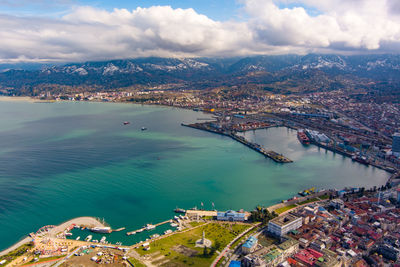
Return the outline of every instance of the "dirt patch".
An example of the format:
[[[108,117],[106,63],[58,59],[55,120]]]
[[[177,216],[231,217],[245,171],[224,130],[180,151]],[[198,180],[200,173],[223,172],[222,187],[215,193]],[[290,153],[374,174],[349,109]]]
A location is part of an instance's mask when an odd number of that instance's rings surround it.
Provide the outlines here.
[[[192,257],[196,256],[199,252],[196,250],[191,249],[183,245],[173,246],[172,250],[181,254],[188,257]]]

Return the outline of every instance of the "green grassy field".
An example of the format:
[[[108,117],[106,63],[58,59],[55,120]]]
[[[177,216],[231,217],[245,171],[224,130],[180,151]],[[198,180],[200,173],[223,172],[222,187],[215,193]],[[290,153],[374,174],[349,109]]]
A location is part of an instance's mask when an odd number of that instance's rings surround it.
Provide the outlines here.
[[[41,258],[36,262],[33,260],[32,260],[28,263],[26,264],[28,265],[33,263],[38,263],[45,262],[57,259],[60,259],[66,256],[67,255],[62,255],[60,256],[56,256],[44,258]]]
[[[249,238],[248,237],[259,229],[258,227],[255,227],[243,236],[234,242],[231,246],[232,250],[233,249],[241,242],[245,239]]]
[[[138,260],[134,258],[129,258],[129,261],[136,267],[145,267],[147,266]]]
[[[188,231],[183,233],[178,233],[154,242],[150,244],[150,250],[146,251],[141,248],[137,249],[137,252],[142,255],[152,254],[153,258],[156,259],[156,263],[166,262],[164,266],[209,266],[218,254],[214,251],[220,251],[233,239],[242,232],[250,227],[250,225],[233,224],[223,223],[225,224],[214,223],[210,223]],[[195,242],[201,238],[204,230],[206,238],[212,241],[212,247],[206,251],[202,248],[195,248]]]
[[[298,203],[298,205],[301,205],[317,201],[320,199],[317,198],[311,198],[313,199],[306,200]]]
[[[275,212],[275,213],[280,214],[291,209],[295,208],[297,206],[294,204],[292,204],[290,205],[276,209]]]
[[[330,198],[329,197],[328,193],[327,195],[323,195],[319,197],[322,201],[323,200]]]
[[[6,264],[12,261],[16,258],[23,255],[26,251],[26,250],[31,249],[33,245],[32,243],[27,243],[29,244],[25,244],[14,250],[5,255],[0,257],[0,261],[5,260],[7,261]]]

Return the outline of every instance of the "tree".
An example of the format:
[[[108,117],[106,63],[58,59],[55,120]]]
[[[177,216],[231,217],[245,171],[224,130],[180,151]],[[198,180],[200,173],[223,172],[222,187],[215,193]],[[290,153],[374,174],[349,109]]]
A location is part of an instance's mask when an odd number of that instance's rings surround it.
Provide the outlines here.
[[[206,246],[204,246],[203,253],[204,256],[207,256],[208,255],[208,251]]]

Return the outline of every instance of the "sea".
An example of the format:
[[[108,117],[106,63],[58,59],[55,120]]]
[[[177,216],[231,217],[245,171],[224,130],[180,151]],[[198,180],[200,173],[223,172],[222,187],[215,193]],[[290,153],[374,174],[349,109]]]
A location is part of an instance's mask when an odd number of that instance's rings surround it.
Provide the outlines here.
[[[320,189],[351,187],[368,187],[384,185],[390,174],[379,169],[354,162],[350,159],[312,145],[304,146],[297,140],[296,131],[281,127],[245,132],[245,137],[294,160],[291,164],[279,164],[227,137],[181,126],[181,123],[203,122],[212,115],[190,110],[168,107],[115,103],[71,102],[37,103],[30,101],[10,101],[0,101],[0,250],[4,249],[45,225],[56,225],[78,216],[91,216],[103,219],[113,228],[126,227],[127,232],[137,229],[148,223],[154,224],[172,218],[176,207],[187,209],[194,207],[224,211],[231,209],[251,210],[258,205],[268,206],[292,197],[302,190],[312,187]],[[164,231],[170,227],[165,225],[151,233],[147,232],[127,237],[124,231],[106,236],[108,241],[129,245],[145,239],[151,234]],[[90,232],[74,229],[72,239],[80,235],[83,240]],[[126,120],[131,123],[123,125]]]

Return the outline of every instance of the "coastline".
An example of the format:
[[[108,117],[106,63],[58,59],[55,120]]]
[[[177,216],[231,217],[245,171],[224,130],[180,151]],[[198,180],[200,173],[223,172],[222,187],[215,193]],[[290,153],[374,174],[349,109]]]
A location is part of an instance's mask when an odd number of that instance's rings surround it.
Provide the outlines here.
[[[191,109],[180,107],[170,106],[166,105],[148,104],[131,103],[127,102],[119,102],[117,101],[111,102],[91,101],[84,101],[87,102],[106,103],[122,103],[138,105],[147,106],[157,106],[164,107],[182,109],[189,110]],[[13,101],[13,98],[14,100],[24,102],[22,101],[36,102],[37,99],[28,97],[9,97],[8,100],[3,100],[6,101]],[[26,237],[8,249],[12,248],[11,249],[12,251],[13,247],[15,250],[15,246],[20,246],[25,243],[27,243],[32,239],[28,237]],[[74,223],[72,221],[76,219],[83,218],[87,218],[85,217],[81,217],[73,219],[72,219],[62,224],[70,224]],[[76,102],[74,101],[62,100],[61,102]],[[0,256],[3,255],[4,251],[2,251],[1,253],[0,251]],[[90,218],[95,219],[92,217],[87,217]],[[57,226],[61,228],[61,225]],[[1,96],[0,99],[1,101]]]
[[[54,234],[58,232],[62,231],[68,226],[72,224],[80,225],[84,225],[92,227],[105,227],[106,225],[99,221],[97,218],[93,217],[83,216],[85,217],[79,217],[71,219],[56,226],[56,227],[51,230]],[[22,239],[13,245],[1,251],[0,252],[0,256],[2,256],[18,248],[19,247],[32,241],[32,238],[28,236]]]

